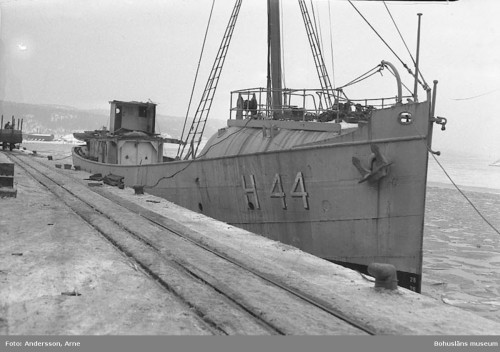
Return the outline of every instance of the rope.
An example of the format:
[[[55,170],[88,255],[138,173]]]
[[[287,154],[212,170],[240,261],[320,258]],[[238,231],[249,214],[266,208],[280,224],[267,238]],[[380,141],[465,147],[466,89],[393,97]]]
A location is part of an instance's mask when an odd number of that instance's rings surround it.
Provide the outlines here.
[[[377,31],[369,22],[363,15],[356,7],[352,2],[351,0],[347,0],[369,26],[374,32],[382,41],[387,47],[401,63],[403,65],[406,67],[407,67],[405,63],[402,60],[390,46],[382,37]]]
[[[320,52],[323,52],[322,47],[322,41],[321,32],[322,31],[318,30],[318,25],[316,21],[316,16],[314,6],[312,0],[310,1],[311,7],[311,9],[313,17],[313,21],[315,30],[319,35],[318,41],[319,47]],[[318,23],[319,21],[319,15],[318,17]]]
[[[442,165],[438,160],[430,148],[422,134],[419,131],[416,126],[412,124],[417,133],[422,139],[422,141],[425,145],[427,150],[439,166],[446,176],[457,190],[464,198],[469,204],[490,228],[500,236],[500,231],[489,221],[475,205],[470,199],[459,187],[454,181]]]
[[[285,56],[284,41],[284,37],[283,32],[284,34],[283,13],[283,6],[280,6],[280,17],[281,17],[280,21],[281,29],[280,33],[281,39],[281,48],[282,74],[282,83],[283,87],[286,87],[285,70]]]
[[[382,41],[394,55],[408,72],[411,76],[415,77],[415,76],[410,68],[402,60],[376,30],[369,22],[361,13],[352,2],[351,0],[347,0],[358,13],[374,32]],[[418,83],[424,88],[429,87],[423,83],[418,79],[417,78]]]
[[[499,235],[500,235],[500,231],[489,221],[475,205],[458,186],[453,180],[446,170],[445,169],[437,159],[435,155],[432,153],[427,145],[428,144],[424,142],[426,145],[429,152],[437,163],[441,169],[453,185],[458,191],[466,200],[470,205],[483,220],[485,223],[489,225],[491,229]]]
[[[155,184],[151,186],[145,185],[144,188],[152,188],[156,187],[159,183],[161,181],[165,179],[169,179],[174,177],[188,168],[191,164],[193,162],[206,155],[210,149],[211,149],[225,140],[231,136],[244,130],[244,129],[249,123],[249,122],[253,120],[254,119],[250,118],[248,120],[242,128],[231,133],[224,138],[217,142],[209,146],[205,152],[197,157],[196,159],[190,159],[188,164],[183,168],[173,173],[172,175],[166,176],[159,178]]]
[[[181,135],[181,140],[183,140],[184,136],[185,129],[189,114],[189,112],[193,97],[196,84],[200,66],[205,46],[209,28],[212,16],[213,10],[215,4],[215,0],[213,0],[212,3],[208,21],[204,37],[199,59],[191,92],[187,110],[185,119]],[[181,144],[179,144],[177,155],[178,157],[180,152],[181,146]]]
[[[335,73],[334,62],[333,43],[332,28],[331,11],[330,4],[330,0],[328,0],[329,23],[330,41],[331,64],[332,66],[332,78],[333,88],[335,88]]]
[[[407,50],[409,55],[412,60],[413,63],[416,67],[416,62],[408,47],[406,42],[399,29],[399,28],[396,23],[385,1],[383,1],[385,7],[397,31],[403,43]],[[422,73],[421,69],[419,69],[419,75],[421,78],[425,86],[428,86]]]
[[[474,96],[463,98],[458,98],[452,99],[450,100],[460,101],[465,100],[469,100],[477,98],[488,95],[495,92],[499,90],[500,89],[496,89],[485,93]]]
[[[405,40],[402,35],[392,15],[392,14],[387,6],[385,1],[383,1],[383,3],[394,25],[398,33],[410,56],[412,60],[414,65],[416,65],[416,62],[407,45]]]
[[[380,64],[375,67],[369,70],[348,83],[336,89],[339,90],[359,82],[366,79],[379,72],[383,69],[383,68]],[[375,71],[372,73],[370,72]],[[378,69],[378,70],[375,69],[379,68]]]

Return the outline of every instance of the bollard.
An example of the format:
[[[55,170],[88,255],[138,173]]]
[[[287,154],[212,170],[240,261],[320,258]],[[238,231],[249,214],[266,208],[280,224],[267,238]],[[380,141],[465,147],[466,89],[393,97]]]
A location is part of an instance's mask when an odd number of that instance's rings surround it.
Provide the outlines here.
[[[140,195],[144,194],[144,186],[140,185],[134,185],[133,188],[135,192],[136,195]]]
[[[391,290],[397,290],[397,272],[395,266],[390,264],[376,263],[371,263],[368,267],[368,273],[375,278],[375,288],[383,288]]]

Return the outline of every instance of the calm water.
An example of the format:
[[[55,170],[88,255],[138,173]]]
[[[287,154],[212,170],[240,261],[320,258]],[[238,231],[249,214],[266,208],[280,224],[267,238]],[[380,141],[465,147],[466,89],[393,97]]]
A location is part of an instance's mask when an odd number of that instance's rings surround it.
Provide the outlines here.
[[[477,213],[463,196],[457,191],[433,158],[431,156],[429,164],[426,212],[424,235],[423,285],[422,293],[441,300],[450,305],[454,305],[500,322],[500,236]],[[500,167],[488,166],[495,161],[484,157],[450,152],[443,152],[438,160],[459,187],[493,226],[500,230]],[[29,142],[22,145],[29,150],[35,150],[42,155],[52,155],[55,160],[71,163],[71,149],[74,144],[49,142]]]

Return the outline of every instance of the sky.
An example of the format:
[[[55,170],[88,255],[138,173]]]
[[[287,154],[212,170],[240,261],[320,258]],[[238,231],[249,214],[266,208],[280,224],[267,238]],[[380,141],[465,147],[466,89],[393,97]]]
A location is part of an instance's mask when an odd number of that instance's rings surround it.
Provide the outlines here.
[[[87,109],[108,109],[110,100],[152,101],[158,104],[158,113],[185,117],[213,0],[0,0],[1,59],[0,72],[0,99],[27,103],[64,105]],[[497,19],[500,14],[500,2],[496,0],[460,0],[456,2],[386,2],[412,54],[416,51],[417,13],[422,13],[420,68],[428,84],[438,79],[436,115],[448,118],[447,130],[443,132],[436,128],[433,141],[435,150],[448,149],[470,154],[481,154],[496,160],[500,158],[500,118],[497,106],[500,99],[500,26]],[[341,86],[385,60],[395,64],[407,86],[412,90],[413,82],[392,52],[386,47],[346,0],[320,0],[313,3],[320,26],[326,64],[334,86]],[[210,121],[223,127],[228,117],[230,90],[266,86],[266,0],[244,0],[210,115]],[[283,16],[284,78],[288,88],[318,88],[319,84],[297,1],[283,0]],[[216,0],[195,90],[190,117],[197,106],[234,4],[234,0]],[[357,7],[405,63],[411,66],[412,61],[382,1],[355,1]],[[378,75],[349,91],[349,96],[363,98],[395,95],[395,82],[391,74]],[[421,89],[418,96],[424,101],[425,95]]]

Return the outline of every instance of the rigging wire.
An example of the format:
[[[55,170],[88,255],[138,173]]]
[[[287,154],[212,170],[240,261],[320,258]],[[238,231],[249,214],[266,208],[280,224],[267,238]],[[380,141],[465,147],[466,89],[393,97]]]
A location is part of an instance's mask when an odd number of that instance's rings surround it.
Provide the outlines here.
[[[360,82],[368,78],[381,71],[382,71],[383,67],[380,63],[379,65],[378,65],[359,76],[346,84],[342,86],[337,88],[337,90],[341,90],[344,88]]]
[[[412,124],[417,133],[422,139],[421,140],[425,145],[428,152],[433,158],[449,180],[456,189],[464,198],[475,211],[492,230],[500,236],[500,231],[488,220],[476,206],[468,196],[462,191],[449,174],[444,167],[439,161],[434,154],[434,153],[430,148],[424,137],[420,132],[416,126]]]
[[[284,34],[284,29],[283,18],[284,20],[283,13],[283,6],[280,6],[280,18],[281,16],[280,23],[281,29],[280,33],[281,39],[281,58],[282,66],[281,64],[282,73],[281,71],[282,83],[282,87],[286,88],[285,65],[285,58],[284,41],[284,37],[283,32]]]
[[[394,25],[401,39],[407,50],[409,55],[412,60],[413,64],[416,65],[416,62],[410,50],[409,49],[407,44],[394,19],[386,3],[386,1],[383,1],[383,3]]]
[[[407,50],[414,65],[415,66],[416,66],[416,62],[413,56],[410,51],[406,42],[400,31],[398,26],[395,21],[386,3],[386,1],[383,1],[385,7],[397,31],[403,43]],[[421,78],[425,86],[428,86],[422,73],[421,69],[419,69],[419,75]]]
[[[160,182],[161,181],[166,179],[170,179],[174,177],[185,170],[196,160],[204,156],[214,147],[227,139],[231,136],[237,133],[242,132],[253,119],[249,118],[245,125],[239,129],[231,133],[224,138],[217,142],[211,145],[206,149],[204,153],[200,154],[197,158],[190,159],[186,166],[179,170],[168,176],[164,176],[158,179],[156,183],[152,186],[144,185],[144,188],[153,188],[157,186]]]
[[[323,52],[322,47],[322,36],[320,27],[318,30],[318,25],[316,19],[316,15],[314,6],[312,0],[310,0],[311,7],[313,18],[314,25],[316,33],[320,34],[319,35],[318,41],[319,43],[319,47],[318,49],[322,52]],[[318,24],[319,22],[319,14],[318,16]]]
[[[497,89],[484,93],[474,96],[463,98],[457,98],[451,100],[457,101],[470,100],[484,96],[491,94],[499,90],[500,90],[500,89]]]
[[[371,24],[352,2],[351,0],[347,0],[356,11],[363,19],[374,32],[382,41],[393,54],[400,62],[405,69],[407,69],[408,73],[412,76],[414,77],[415,76],[410,68],[402,60],[396,53],[392,48],[383,38]],[[425,88],[428,86],[423,84],[418,78],[418,82]]]
[[[328,0],[328,6],[329,20],[329,24],[330,44],[331,63],[332,67],[332,79],[333,87],[335,90],[335,72],[334,59],[333,44],[332,25],[331,15],[330,0]]]
[[[203,55],[207,37],[209,28],[211,22],[215,0],[212,0],[212,3],[208,21],[205,32],[201,50],[195,75],[189,101],[185,119],[181,135],[181,140],[183,140],[187,121],[188,120],[189,112],[193,97],[196,84],[200,66]],[[181,147],[180,143],[178,148],[177,155],[178,157],[180,152]]]
[[[491,229],[499,235],[500,235],[500,231],[489,221],[475,205],[458,186],[453,180],[451,177],[442,165],[437,159],[435,155],[430,151],[428,146],[428,148],[429,152],[442,170],[447,177],[460,194],[463,196],[470,205],[476,212],[484,221],[485,223],[489,225]]]

